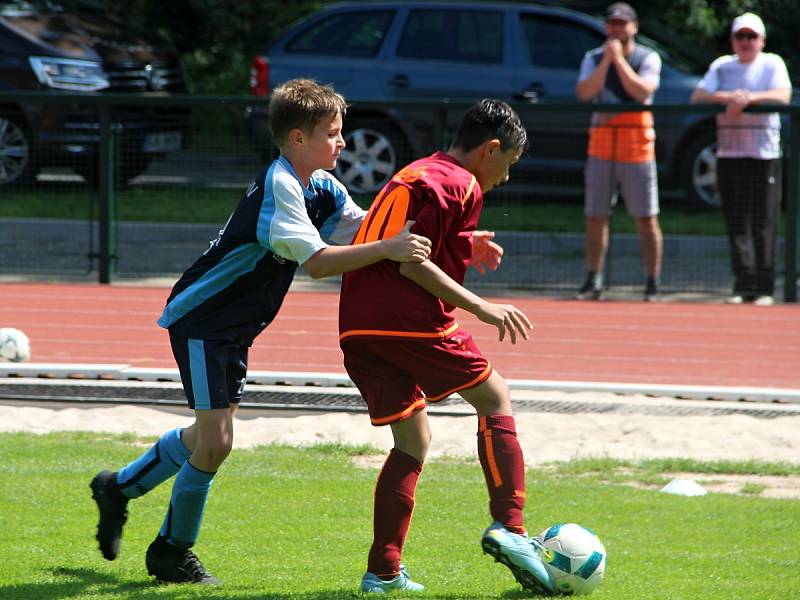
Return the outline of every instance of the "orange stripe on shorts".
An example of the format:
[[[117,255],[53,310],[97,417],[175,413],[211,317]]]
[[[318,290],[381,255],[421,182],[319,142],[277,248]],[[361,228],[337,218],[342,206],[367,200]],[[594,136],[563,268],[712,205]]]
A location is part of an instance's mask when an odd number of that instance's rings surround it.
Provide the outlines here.
[[[371,330],[367,329],[361,330],[349,330],[340,334],[339,339],[341,341],[349,337],[356,336],[373,336],[411,338],[445,338],[454,332],[459,326],[457,322],[445,330],[434,332],[415,332],[388,330]]]
[[[487,364],[487,367],[476,377],[472,380],[462,385],[458,386],[439,395],[427,397],[428,402],[436,402],[445,398],[458,391],[474,387],[486,380],[491,373],[492,369],[491,364]]]
[[[426,399],[421,398],[402,411],[386,417],[378,418],[372,418],[371,423],[376,426],[388,424],[401,420],[416,410],[426,407]]]

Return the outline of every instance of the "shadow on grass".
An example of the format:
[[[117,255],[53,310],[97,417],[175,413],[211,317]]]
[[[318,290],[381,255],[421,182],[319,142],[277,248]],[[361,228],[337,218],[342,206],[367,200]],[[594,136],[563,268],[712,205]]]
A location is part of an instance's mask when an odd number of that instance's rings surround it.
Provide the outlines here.
[[[245,596],[233,596],[238,600],[295,600],[340,600],[358,598],[364,598],[365,596],[353,590],[332,589],[332,590],[314,592],[290,594],[256,594]],[[434,593],[427,591],[421,594],[404,594],[395,591],[390,596],[395,600],[409,599],[426,600],[463,600],[470,597],[462,593]],[[507,591],[490,597],[510,599],[532,599],[549,597],[535,594],[519,589]],[[482,595],[478,597],[488,597]]]
[[[180,585],[170,586],[160,585],[151,580],[122,582],[117,577],[90,569],[62,567],[46,571],[55,581],[9,585],[0,584],[0,600],[29,600],[33,599],[52,600],[112,595],[117,598],[129,598],[139,600],[163,600],[167,598],[214,597],[232,600],[348,600],[364,597],[352,589],[333,589],[313,592],[279,593],[238,591],[227,586],[215,587],[204,587],[202,592],[193,586]],[[412,598],[445,600],[464,599],[464,594],[445,594],[425,593],[421,596],[393,594],[395,599]],[[522,590],[509,590],[496,597],[511,599],[536,598],[541,597]]]
[[[154,585],[150,582],[120,582],[115,576],[101,573],[92,569],[80,568],[61,568],[49,569],[47,573],[56,581],[50,581],[38,583],[29,583],[14,585],[0,585],[0,597],[4,600],[26,600],[34,598],[52,600],[63,598],[77,598],[93,594],[105,593],[123,596],[129,595],[138,598],[146,598],[145,591]]]

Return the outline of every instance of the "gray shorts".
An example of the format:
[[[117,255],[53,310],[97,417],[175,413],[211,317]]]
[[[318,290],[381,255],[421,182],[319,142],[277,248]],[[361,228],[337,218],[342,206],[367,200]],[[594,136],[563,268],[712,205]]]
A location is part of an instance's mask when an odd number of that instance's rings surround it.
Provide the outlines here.
[[[585,167],[585,216],[590,217],[609,217],[612,204],[616,203],[618,184],[621,189],[627,211],[634,219],[658,215],[659,209],[656,164],[652,161],[641,163],[625,163],[605,160],[593,157],[588,157]]]

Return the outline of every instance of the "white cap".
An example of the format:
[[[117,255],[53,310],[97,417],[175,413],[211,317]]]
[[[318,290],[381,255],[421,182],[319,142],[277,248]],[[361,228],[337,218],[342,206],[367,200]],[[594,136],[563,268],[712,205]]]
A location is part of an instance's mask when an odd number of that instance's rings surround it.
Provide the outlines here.
[[[748,29],[754,32],[760,36],[764,37],[766,33],[764,24],[761,18],[756,14],[748,12],[741,15],[735,18],[732,24],[731,32],[734,34],[743,29]]]

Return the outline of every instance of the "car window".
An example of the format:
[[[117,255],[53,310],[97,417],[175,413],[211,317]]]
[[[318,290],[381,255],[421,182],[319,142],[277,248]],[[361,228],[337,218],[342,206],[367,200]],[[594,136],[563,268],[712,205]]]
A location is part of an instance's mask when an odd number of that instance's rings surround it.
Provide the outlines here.
[[[442,60],[462,62],[490,64],[502,62],[503,34],[503,14],[497,11],[411,10],[398,45],[397,56],[405,58]]]
[[[589,50],[599,46],[604,42],[603,36],[598,32],[577,23],[557,17],[548,17],[527,14],[522,16],[523,31],[527,42],[529,54],[529,60],[532,65],[547,68],[572,69],[578,70],[585,53]]]
[[[290,40],[286,47],[287,52],[332,56],[369,57],[377,55],[394,15],[394,11],[365,11],[357,12],[339,13],[317,22]]]

